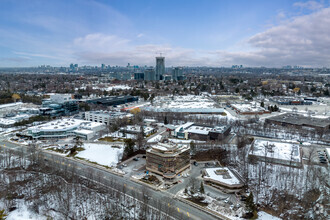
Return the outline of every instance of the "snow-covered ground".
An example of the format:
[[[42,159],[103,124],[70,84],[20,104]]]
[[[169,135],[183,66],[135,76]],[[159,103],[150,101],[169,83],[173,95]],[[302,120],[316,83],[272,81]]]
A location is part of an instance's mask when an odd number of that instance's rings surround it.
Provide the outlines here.
[[[7,217],[7,220],[45,220],[48,218],[31,211],[22,200],[18,200],[16,204],[17,209],[9,213]]]
[[[259,212],[258,213],[258,218],[256,219],[261,220],[281,220],[280,218],[273,216],[265,212],[261,211]]]
[[[123,153],[123,145],[118,146],[118,144],[114,147],[109,144],[86,143],[85,143],[82,147],[86,149],[84,151],[80,151],[76,156],[79,157],[84,158],[90,161],[95,162],[101,165],[110,166],[114,166],[118,163],[118,159],[120,159]]]

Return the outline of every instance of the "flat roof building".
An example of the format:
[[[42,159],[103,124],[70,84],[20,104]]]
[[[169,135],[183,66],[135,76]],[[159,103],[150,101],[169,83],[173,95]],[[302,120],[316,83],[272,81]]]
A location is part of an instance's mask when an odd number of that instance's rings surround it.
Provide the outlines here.
[[[280,164],[299,167],[301,166],[301,148],[299,143],[286,142],[282,141],[274,141],[266,139],[258,138],[253,141],[250,150],[249,155],[249,159],[255,161],[257,160],[270,163]]]
[[[244,183],[229,169],[225,167],[218,167],[214,168],[208,168],[203,170],[203,180],[207,183],[214,185],[231,189],[239,189],[243,187]]]
[[[230,105],[232,109],[236,111],[237,114],[244,115],[259,115],[272,113],[270,111],[265,109],[265,108],[260,106],[259,103],[257,106],[257,103],[245,103],[243,104],[232,104]]]
[[[299,129],[304,128],[321,129],[326,131],[330,129],[330,118],[319,118],[311,116],[312,117],[308,117],[301,115],[291,113],[287,113],[285,114],[284,114],[268,118],[265,120],[267,124],[268,123],[275,124],[283,126],[291,126]]]
[[[176,177],[176,175],[188,168],[190,168],[190,147],[188,146],[179,145],[171,143],[159,143],[152,146],[146,151],[146,169],[151,172],[157,173],[167,179],[172,179]]]
[[[132,102],[138,101],[138,97],[127,95],[129,96],[112,96],[101,98],[93,99],[85,101],[88,103],[101,105],[106,106],[111,106],[120,105]]]
[[[129,113],[116,111],[87,111],[89,112],[85,112],[85,117],[84,115],[85,120],[89,121],[102,123],[107,125],[112,124],[115,120],[122,119],[126,118],[129,119],[133,117],[133,115]]]
[[[44,139],[57,138],[55,139],[66,138],[72,136],[79,136],[83,138],[88,140],[94,137],[96,133],[104,129],[105,128],[104,124],[75,119],[67,118],[65,119],[61,119],[49,122],[39,125],[28,128],[26,132],[26,136],[30,136],[31,138],[38,139]]]
[[[221,140],[225,137],[229,135],[231,128],[230,126],[214,126],[198,124],[192,122],[188,122],[184,124],[177,127],[174,131],[174,136],[178,138],[187,139],[201,140],[205,141],[210,140]]]

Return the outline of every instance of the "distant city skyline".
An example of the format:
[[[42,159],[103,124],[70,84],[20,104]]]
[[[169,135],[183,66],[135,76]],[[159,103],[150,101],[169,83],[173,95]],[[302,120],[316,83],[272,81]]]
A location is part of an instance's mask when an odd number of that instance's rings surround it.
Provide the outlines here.
[[[238,65],[249,67],[281,67],[287,65],[309,67],[330,67],[330,0],[312,1],[299,1],[287,0],[267,1],[257,0],[247,1],[241,0],[233,1],[225,0],[221,1],[207,0],[203,1],[187,0],[174,1],[142,0],[137,1],[131,0],[73,0],[69,1],[59,0],[51,0],[47,1],[37,0],[26,1],[22,0],[2,0],[0,4],[0,67],[27,67],[44,65],[61,66],[69,66],[72,62],[80,65],[98,65],[104,64],[114,66],[139,65],[155,66],[155,57],[161,53],[166,59],[166,66],[209,66],[214,67]]]

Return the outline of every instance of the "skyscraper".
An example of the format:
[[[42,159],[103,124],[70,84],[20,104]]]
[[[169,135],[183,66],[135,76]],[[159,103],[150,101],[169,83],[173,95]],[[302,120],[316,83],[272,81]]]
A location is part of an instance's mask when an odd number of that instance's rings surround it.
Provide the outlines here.
[[[183,78],[183,68],[181,67],[175,67],[172,71],[172,79],[175,80],[182,80]]]
[[[153,68],[149,68],[145,70],[144,75],[144,80],[149,81],[157,80],[156,79],[155,74],[155,70]]]
[[[154,80],[161,80],[163,76],[165,73],[165,57],[163,57],[159,56],[161,57],[156,57],[156,69],[155,74],[156,72],[156,79]]]

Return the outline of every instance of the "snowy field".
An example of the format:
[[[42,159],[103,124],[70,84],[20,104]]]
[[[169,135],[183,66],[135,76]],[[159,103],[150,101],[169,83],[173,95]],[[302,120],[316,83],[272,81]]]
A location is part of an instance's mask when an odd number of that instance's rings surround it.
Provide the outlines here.
[[[86,143],[85,143],[82,147],[86,149],[85,150],[80,152],[75,156],[80,157],[86,159],[90,161],[95,162],[101,165],[110,166],[115,166],[118,162],[118,158],[122,158],[121,157],[123,153],[123,145],[116,145],[116,147],[114,147],[109,144]]]

